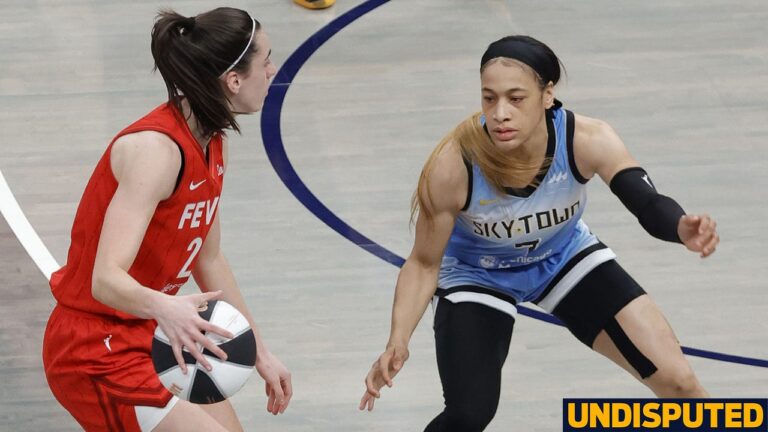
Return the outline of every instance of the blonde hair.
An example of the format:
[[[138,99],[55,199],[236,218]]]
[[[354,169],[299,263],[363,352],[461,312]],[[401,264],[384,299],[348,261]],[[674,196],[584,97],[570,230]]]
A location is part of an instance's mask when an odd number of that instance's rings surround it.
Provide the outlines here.
[[[491,183],[499,194],[504,193],[504,184],[521,184],[529,181],[531,172],[538,169],[539,173],[546,172],[551,162],[551,158],[547,157],[541,166],[529,163],[522,162],[505,154],[497,148],[482,125],[480,119],[482,113],[477,112],[461,122],[447,135],[440,142],[428,158],[421,172],[417,188],[411,199],[411,223],[415,222],[416,213],[422,213],[428,222],[432,221],[434,215],[432,209],[432,198],[429,186],[429,177],[438,156],[448,144],[452,142],[458,145],[462,156],[465,160],[478,165],[486,179]],[[533,185],[538,186],[538,179],[534,179]]]

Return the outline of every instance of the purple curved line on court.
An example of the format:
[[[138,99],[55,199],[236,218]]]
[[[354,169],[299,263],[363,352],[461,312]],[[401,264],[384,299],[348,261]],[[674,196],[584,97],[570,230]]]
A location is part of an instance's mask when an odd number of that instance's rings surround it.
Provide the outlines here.
[[[333,36],[355,20],[390,0],[368,0],[341,15],[320,29],[296,49],[285,61],[275,76],[264,104],[261,116],[261,128],[263,143],[270,162],[280,178],[292,194],[312,213],[332,229],[368,252],[399,268],[406,262],[403,258],[383,247],[359,232],[338,217],[313,194],[295,171],[287,155],[282,139],[280,124],[281,111],[289,86],[301,68],[311,56],[316,51]],[[727,362],[768,368],[768,360],[745,357],[694,348],[682,347],[683,353],[694,356]],[[563,325],[557,318],[546,313],[517,305],[520,314],[557,325]]]

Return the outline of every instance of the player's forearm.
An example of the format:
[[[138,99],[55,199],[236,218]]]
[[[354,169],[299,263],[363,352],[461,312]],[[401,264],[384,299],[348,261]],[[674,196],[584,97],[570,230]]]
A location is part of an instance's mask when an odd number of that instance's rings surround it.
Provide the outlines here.
[[[418,324],[435,292],[439,266],[426,266],[410,258],[403,266],[398,278],[393,307],[391,330],[388,345],[398,345],[407,346],[413,332]]]
[[[113,308],[144,319],[154,318],[154,306],[166,295],[146,287],[140,284],[124,270],[118,267],[113,268],[95,269],[92,278],[92,295],[98,301]]]
[[[210,260],[200,259],[193,270],[193,277],[200,288],[202,292],[217,291],[222,291],[222,295],[221,300],[231,304],[245,316],[253,330],[257,346],[257,353],[263,353],[268,351],[263,341],[258,328],[248,308],[237,283],[234,275],[223,253],[219,252],[214,258]]]

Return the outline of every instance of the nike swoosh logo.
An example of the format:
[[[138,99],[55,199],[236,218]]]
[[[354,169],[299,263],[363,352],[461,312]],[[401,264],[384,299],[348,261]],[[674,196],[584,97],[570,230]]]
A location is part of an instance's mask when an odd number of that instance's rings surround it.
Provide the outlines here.
[[[205,179],[196,184],[194,181],[190,182],[189,190],[194,190],[198,188],[201,185],[207,181]]]
[[[647,174],[641,177],[652,189],[653,187],[653,186],[650,182]]]
[[[480,201],[479,199],[479,204],[482,205],[486,205],[494,203],[498,201],[498,199],[494,199],[488,200],[481,199]]]

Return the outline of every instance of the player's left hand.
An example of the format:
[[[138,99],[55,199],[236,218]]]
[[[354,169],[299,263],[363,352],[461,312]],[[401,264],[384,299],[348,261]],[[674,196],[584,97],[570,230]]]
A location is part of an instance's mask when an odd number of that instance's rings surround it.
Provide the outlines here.
[[[720,239],[716,231],[716,222],[708,215],[685,215],[681,217],[678,226],[678,235],[685,246],[691,251],[700,253],[702,258],[704,258],[714,253]]]
[[[283,413],[288,406],[292,395],[292,391],[291,374],[276,356],[268,352],[257,352],[256,370],[265,381],[265,390],[268,397],[267,407],[267,411],[275,415]]]

